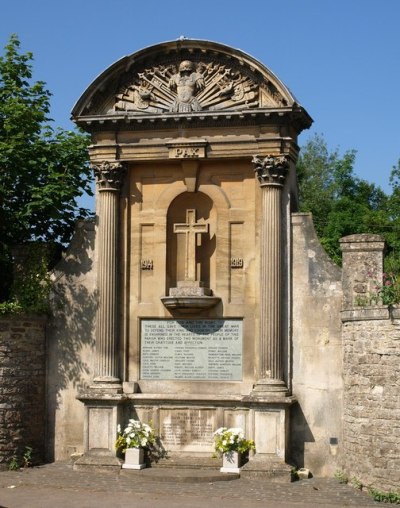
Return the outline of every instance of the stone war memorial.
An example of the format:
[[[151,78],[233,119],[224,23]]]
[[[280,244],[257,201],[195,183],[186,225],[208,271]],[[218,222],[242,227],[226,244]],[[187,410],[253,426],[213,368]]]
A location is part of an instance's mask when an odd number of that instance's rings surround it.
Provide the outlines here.
[[[359,307],[356,300],[372,288],[368,272],[382,273],[383,241],[378,235],[354,235],[342,239],[343,268],[329,260],[315,234],[310,214],[298,213],[296,162],[299,151],[298,136],[313,123],[311,117],[282,82],[265,65],[244,52],[215,42],[186,39],[158,44],[133,53],[110,66],[82,93],[71,114],[76,124],[91,135],[90,160],[97,182],[95,223],[80,223],[71,245],[54,271],[54,311],[46,329],[46,438],[43,446],[48,460],[74,460],[75,470],[121,468],[114,446],[118,425],[124,426],[132,418],[154,426],[166,456],[152,467],[209,467],[213,464],[213,434],[219,427],[240,427],[256,443],[240,473],[270,476],[289,473],[292,466],[308,468],[316,476],[332,476],[337,469],[345,469],[372,484],[392,490],[399,482],[399,343],[400,315],[387,306]]]

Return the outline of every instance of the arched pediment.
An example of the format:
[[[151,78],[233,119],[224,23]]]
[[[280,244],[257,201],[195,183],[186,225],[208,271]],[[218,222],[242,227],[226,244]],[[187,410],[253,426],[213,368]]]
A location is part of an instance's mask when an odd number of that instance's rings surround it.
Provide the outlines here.
[[[268,69],[254,58],[239,50],[214,42],[185,39],[158,44],[137,52],[118,61],[101,74],[88,88],[78,101],[72,112],[73,118],[77,120],[87,117],[117,118],[121,116],[162,116],[175,115],[180,113],[191,114],[250,111],[270,109],[290,109],[297,105],[293,96],[282,82]]]

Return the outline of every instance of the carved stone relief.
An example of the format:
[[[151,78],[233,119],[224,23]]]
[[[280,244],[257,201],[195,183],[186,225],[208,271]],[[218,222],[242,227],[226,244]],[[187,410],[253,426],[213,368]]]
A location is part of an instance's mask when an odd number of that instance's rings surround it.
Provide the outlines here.
[[[252,160],[257,178],[261,186],[272,185],[283,185],[289,168],[289,160],[287,155],[269,155],[262,157],[255,155]]]
[[[91,165],[95,174],[97,183],[100,190],[119,190],[122,184],[124,177],[126,173],[126,166],[122,163],[118,161],[114,162],[103,161],[98,164]]]
[[[116,95],[114,111],[127,111],[152,114],[156,113],[177,112],[215,111],[223,109],[244,109],[260,107],[259,92],[259,85],[244,73],[219,63],[211,62],[207,63],[203,62],[195,63],[189,60],[182,60],[177,67],[173,64],[156,66],[137,73],[133,80]],[[277,91],[270,89],[269,94],[278,105],[283,99]]]

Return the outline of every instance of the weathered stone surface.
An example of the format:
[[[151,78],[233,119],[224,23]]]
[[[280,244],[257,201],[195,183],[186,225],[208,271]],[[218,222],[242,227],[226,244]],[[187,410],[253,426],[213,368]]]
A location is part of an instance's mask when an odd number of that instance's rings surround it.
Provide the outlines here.
[[[343,253],[343,288],[344,286],[342,321],[344,394],[343,399],[343,465],[350,475],[356,477],[365,485],[369,485],[382,490],[398,489],[400,484],[400,398],[400,322],[396,310],[383,306],[358,307],[355,295],[355,281],[362,279],[365,286],[365,293],[382,278],[383,244],[382,239],[376,235],[353,235],[340,240]]]
[[[292,214],[293,240],[293,300],[292,391],[299,403],[291,409],[291,459],[299,467],[308,467],[316,475],[332,476],[337,467],[342,448],[342,392],[343,388],[342,373],[342,348],[340,332],[340,311],[342,299],[341,280],[341,270],[330,260],[321,246],[314,229],[311,214]],[[334,451],[330,445],[330,438],[338,439],[338,445]]]
[[[343,463],[347,471],[361,480],[363,484],[370,485],[383,490],[396,490],[400,486],[400,402],[399,398],[400,388],[400,320],[380,319],[371,320],[361,317],[357,320],[343,322],[344,366],[344,403],[343,407],[344,447]]]
[[[374,293],[374,287],[382,281],[383,263],[383,255],[384,243],[383,238],[378,235],[368,234],[360,234],[346,236],[340,240],[343,262],[343,310],[351,309],[358,304],[363,303],[363,305],[369,304],[370,295]]]
[[[9,318],[2,318],[0,329],[0,388],[0,468],[5,468],[14,456],[20,461],[26,447],[32,447],[35,458],[43,461],[45,441],[45,375],[46,370],[45,351],[45,318],[39,318],[24,316]]]
[[[95,227],[93,222],[79,222],[75,234],[67,251],[54,270],[54,284],[52,294],[52,316],[46,329],[47,341],[48,380],[47,387],[47,437],[46,456],[49,461],[58,460],[68,460],[72,454],[83,452],[84,405],[76,398],[78,392],[88,387],[95,368],[94,341],[94,325],[97,303],[96,280],[96,259],[94,255]]]

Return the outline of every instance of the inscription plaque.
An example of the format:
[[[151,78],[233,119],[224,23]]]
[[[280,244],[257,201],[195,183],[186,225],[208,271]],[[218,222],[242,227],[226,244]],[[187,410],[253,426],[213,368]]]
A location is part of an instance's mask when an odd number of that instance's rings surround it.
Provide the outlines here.
[[[176,320],[159,319],[155,320],[143,319],[141,323],[141,379],[158,380],[221,380],[240,381],[242,377],[242,321],[238,319],[228,319],[192,320],[188,319]]]
[[[213,409],[185,409],[160,409],[160,439],[167,450],[174,451],[213,452],[213,433],[216,429],[216,411]]]

